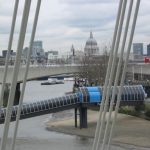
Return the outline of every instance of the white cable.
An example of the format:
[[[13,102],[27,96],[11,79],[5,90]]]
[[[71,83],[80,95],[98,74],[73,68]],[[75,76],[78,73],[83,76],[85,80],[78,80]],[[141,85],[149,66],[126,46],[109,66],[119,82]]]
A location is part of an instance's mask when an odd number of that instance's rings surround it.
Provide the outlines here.
[[[14,66],[12,82],[9,96],[7,108],[6,113],[6,115],[4,129],[2,137],[0,150],[5,150],[6,148],[7,141],[9,128],[11,116],[12,111],[12,107],[14,99],[16,87],[17,81],[17,79],[19,71],[21,56],[21,50],[22,52],[25,37],[26,29],[28,20],[29,12],[30,8],[31,0],[28,0],[26,1],[25,2],[23,16],[21,26],[19,38],[18,42],[16,58],[15,62],[15,66]]]
[[[115,66],[116,68],[117,55],[120,41],[122,30],[124,19],[126,7],[127,1],[125,0],[123,1],[123,5],[122,9],[120,22],[117,36],[117,40],[116,41],[114,54],[113,59],[111,71],[108,85],[107,89],[106,98],[105,102],[104,109],[101,121],[101,125],[100,127],[98,140],[96,150],[99,150],[101,146],[100,147],[100,142],[102,137],[102,133],[104,126],[106,113],[108,109],[108,106],[110,94],[112,85],[112,83],[114,76]]]
[[[17,115],[16,119],[15,128],[12,141],[11,150],[14,150],[15,146],[15,144],[18,128],[19,122],[21,110],[22,105],[23,101],[24,94],[26,85],[27,77],[30,63],[30,59],[32,50],[33,43],[36,31],[37,23],[40,9],[41,1],[42,0],[38,0],[37,5],[35,16],[33,26],[32,32],[31,36],[29,49],[28,54],[27,60],[26,69],[23,82],[22,90],[19,102],[18,110],[17,111]]]
[[[11,29],[10,33],[8,46],[6,58],[5,63],[4,75],[3,78],[1,91],[0,96],[0,109],[1,107],[2,105],[3,107],[3,102],[4,92],[6,81],[7,74],[9,61],[10,56],[10,52],[12,47],[13,38],[15,25],[16,21],[16,19],[18,8],[19,0],[16,0],[15,2],[13,16],[12,20]]]
[[[110,52],[108,65],[107,70],[105,81],[104,86],[103,92],[102,99],[101,103],[100,108],[99,116],[96,129],[95,134],[94,143],[93,141],[93,146],[92,150],[96,150],[96,146],[98,139],[100,124],[100,122],[104,106],[104,102],[107,88],[108,80],[109,80],[110,70],[111,68],[113,55],[115,43],[116,41],[116,39],[118,28],[120,17],[122,6],[123,1],[121,0],[120,1],[118,9],[117,17],[115,27],[113,38],[112,46],[112,50]]]
[[[126,24],[124,33],[123,40],[121,48],[121,52],[118,65],[117,67],[117,71],[115,81],[113,88],[112,96],[110,105],[109,112],[108,116],[107,123],[104,135],[104,138],[102,146],[102,150],[105,150],[105,148],[107,137],[110,124],[111,116],[113,109],[113,105],[115,100],[117,87],[120,73],[121,69],[121,65],[123,60],[123,57],[125,46],[126,41],[127,37],[128,30],[130,21],[131,13],[132,12],[133,0],[130,0],[129,10],[128,12]]]
[[[133,22],[131,30],[129,42],[127,50],[127,54],[124,65],[122,76],[119,90],[117,98],[117,103],[115,109],[114,119],[112,124],[109,138],[108,145],[108,150],[110,149],[110,145],[112,138],[114,129],[116,122],[118,112],[120,104],[121,96],[123,88],[125,77],[127,68],[128,60],[130,52],[133,39],[135,29],[137,18],[138,13],[140,4],[140,0],[137,0],[135,12],[133,20]]]

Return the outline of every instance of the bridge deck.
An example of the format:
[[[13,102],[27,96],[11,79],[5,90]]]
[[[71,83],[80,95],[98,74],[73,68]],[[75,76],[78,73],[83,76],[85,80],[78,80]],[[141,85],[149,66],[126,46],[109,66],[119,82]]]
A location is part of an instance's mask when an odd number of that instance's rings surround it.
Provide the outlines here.
[[[20,119],[24,119],[37,116],[43,115],[45,114],[57,112],[69,109],[75,108],[81,106],[86,107],[92,104],[98,104],[96,103],[82,103],[80,99],[78,94],[76,93],[77,94],[72,94],[65,96],[51,99],[47,100],[40,101],[28,104],[24,104],[21,109],[21,112]],[[133,100],[129,100],[125,101],[123,100],[121,101],[121,105],[139,105],[143,104],[144,100],[144,99],[142,100],[136,100],[138,101]],[[0,124],[3,124],[5,120],[6,112],[6,108],[2,108],[1,110],[0,108]],[[14,121],[16,118],[18,107],[19,106],[14,106],[12,110],[11,121]]]

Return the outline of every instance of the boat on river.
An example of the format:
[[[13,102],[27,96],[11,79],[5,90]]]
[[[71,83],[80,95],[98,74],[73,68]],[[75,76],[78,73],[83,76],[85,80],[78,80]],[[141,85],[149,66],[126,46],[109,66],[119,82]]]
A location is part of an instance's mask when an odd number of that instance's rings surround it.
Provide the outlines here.
[[[46,82],[42,82],[41,85],[51,85],[60,84],[64,84],[64,80],[52,79],[48,79],[48,81]]]

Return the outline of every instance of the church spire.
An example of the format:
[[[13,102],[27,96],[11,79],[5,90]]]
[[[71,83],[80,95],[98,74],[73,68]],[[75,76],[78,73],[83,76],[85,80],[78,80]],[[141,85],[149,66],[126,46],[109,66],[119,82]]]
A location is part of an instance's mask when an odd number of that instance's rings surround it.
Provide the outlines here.
[[[75,56],[75,50],[73,45],[72,43],[71,51],[73,56]]]
[[[91,30],[90,33],[90,38],[93,38],[93,34]]]

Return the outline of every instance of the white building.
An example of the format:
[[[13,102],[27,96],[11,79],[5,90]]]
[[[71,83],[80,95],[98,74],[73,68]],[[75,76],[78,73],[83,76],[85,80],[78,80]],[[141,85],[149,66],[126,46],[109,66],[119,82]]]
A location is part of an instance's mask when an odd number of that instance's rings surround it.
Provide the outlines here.
[[[55,60],[59,58],[59,57],[58,53],[59,55],[58,51],[48,51],[48,60],[50,61]]]

